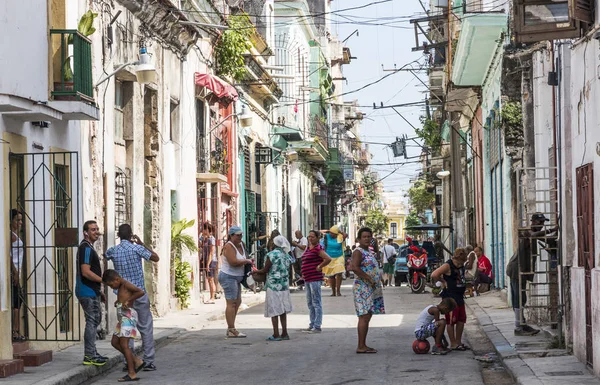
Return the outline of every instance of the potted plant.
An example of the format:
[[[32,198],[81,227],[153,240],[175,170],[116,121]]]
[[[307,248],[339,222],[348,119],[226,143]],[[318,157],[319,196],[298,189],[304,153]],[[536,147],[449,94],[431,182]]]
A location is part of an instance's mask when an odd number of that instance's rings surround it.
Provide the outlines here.
[[[62,64],[62,82],[58,83],[59,87],[55,85],[55,89],[61,89],[63,91],[72,91],[74,87],[73,81],[74,75],[71,64],[71,61],[74,55],[69,55]],[[80,19],[77,30],[79,33],[86,37],[92,35],[96,30],[93,26],[94,19],[98,16],[98,13],[94,13],[89,9]],[[72,46],[74,41],[74,36],[72,35],[68,35],[67,42],[68,45],[67,52],[71,52],[73,50],[69,47]]]

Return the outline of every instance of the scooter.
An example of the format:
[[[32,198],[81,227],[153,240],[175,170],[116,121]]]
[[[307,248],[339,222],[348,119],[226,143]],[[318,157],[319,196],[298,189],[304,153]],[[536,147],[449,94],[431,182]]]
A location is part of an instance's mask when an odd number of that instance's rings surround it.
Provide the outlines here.
[[[421,255],[417,256],[411,252],[408,256],[407,264],[409,271],[409,276],[411,291],[414,293],[422,293],[425,289],[427,278],[427,253],[421,253]]]

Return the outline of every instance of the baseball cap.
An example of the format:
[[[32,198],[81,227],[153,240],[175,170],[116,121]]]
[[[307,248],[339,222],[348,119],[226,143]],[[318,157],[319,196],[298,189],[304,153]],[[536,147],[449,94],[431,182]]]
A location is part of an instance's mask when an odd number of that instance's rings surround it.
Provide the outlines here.
[[[241,234],[243,233],[242,229],[238,226],[231,226],[229,229],[228,233],[230,236],[236,234]]]
[[[545,217],[545,215],[541,213],[533,213],[531,217],[531,221],[537,220],[540,221],[549,221],[549,219]]]

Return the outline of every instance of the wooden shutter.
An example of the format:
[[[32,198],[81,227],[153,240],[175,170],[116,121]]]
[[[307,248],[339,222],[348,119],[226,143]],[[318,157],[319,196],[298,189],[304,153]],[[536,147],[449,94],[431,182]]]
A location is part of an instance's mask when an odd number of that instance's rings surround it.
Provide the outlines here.
[[[594,23],[594,0],[569,0],[571,8],[571,14],[574,19],[587,23],[592,24]]]
[[[244,175],[245,189],[250,190],[251,188],[251,173],[252,167],[251,160],[250,151],[248,147],[244,147]]]

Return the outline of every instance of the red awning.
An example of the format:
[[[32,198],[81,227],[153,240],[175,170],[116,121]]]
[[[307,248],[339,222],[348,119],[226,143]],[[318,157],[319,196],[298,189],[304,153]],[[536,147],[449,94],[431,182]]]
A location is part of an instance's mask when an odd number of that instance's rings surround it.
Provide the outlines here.
[[[215,76],[209,74],[201,73],[195,73],[195,84],[201,87],[205,87],[212,91],[218,98],[224,98],[234,100],[234,101],[238,99],[238,93],[234,87]]]

